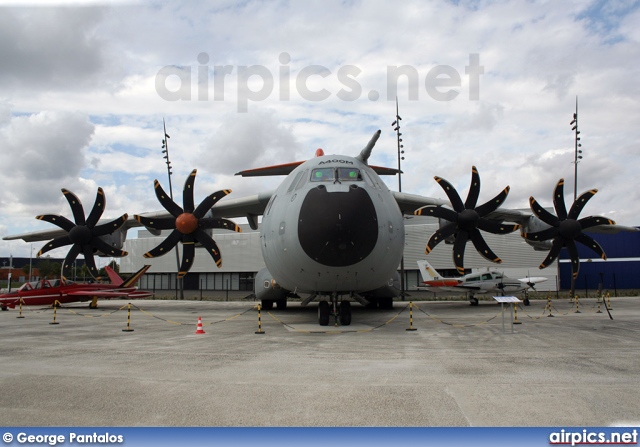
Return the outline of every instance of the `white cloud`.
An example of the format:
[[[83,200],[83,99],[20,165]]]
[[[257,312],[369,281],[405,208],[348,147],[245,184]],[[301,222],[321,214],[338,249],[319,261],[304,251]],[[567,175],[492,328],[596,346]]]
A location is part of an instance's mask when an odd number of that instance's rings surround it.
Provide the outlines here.
[[[335,2],[175,2],[126,4],[86,1],[81,8],[58,2],[56,7],[0,7],[0,56],[4,61],[0,94],[0,134],[4,146],[0,161],[11,168],[0,173],[5,190],[0,200],[3,212],[0,228],[5,234],[35,229],[34,215],[43,212],[69,213],[59,188],[66,187],[91,202],[98,184],[107,190],[110,215],[159,209],[152,187],[154,177],[165,183],[167,169],[161,154],[162,118],[166,119],[170,142],[174,189],[180,190],[189,170],[199,168],[197,192],[203,196],[211,189],[232,188],[236,197],[274,186],[279,179],[245,179],[232,176],[238,170],[308,159],[319,146],[327,153],[357,154],[378,127],[383,132],[370,161],[375,164],[396,166],[395,136],[390,125],[396,110],[387,76],[390,67],[406,65],[418,74],[410,100],[406,78],[397,83],[405,151],[403,191],[445,197],[432,176],[441,175],[466,194],[472,164],[478,167],[483,183],[480,201],[487,201],[508,184],[512,187],[507,207],[526,207],[530,194],[548,205],[557,180],[565,178],[567,201],[573,196],[573,138],[569,122],[579,96],[583,158],[579,166],[579,192],[594,187],[600,190],[584,212],[614,216],[622,225],[638,224],[638,194],[632,180],[640,160],[638,146],[640,51],[637,23],[640,12],[636,4],[528,1],[500,2],[405,2],[398,7],[385,2]],[[158,71],[173,64],[192,74],[185,84],[170,86],[189,90],[191,100],[164,101],[155,89]],[[437,101],[424,85],[430,71],[444,64],[461,75],[455,100]],[[248,113],[237,113],[247,92],[239,73],[241,67],[262,66],[274,79],[263,100],[244,100]],[[300,90],[300,74],[313,64],[326,68],[328,74],[310,76],[305,84],[311,91],[328,91],[328,99],[311,102]],[[466,70],[472,54],[478,54],[485,73],[480,75],[479,101],[469,100],[471,79]],[[269,86],[255,75],[247,85],[256,93]],[[231,71],[224,78],[224,100],[218,98],[222,66]],[[354,66],[349,79],[339,77],[340,68]],[[349,101],[337,97],[340,90],[353,93]],[[390,177],[386,182],[395,189],[398,180]],[[377,100],[368,99],[375,89]]]

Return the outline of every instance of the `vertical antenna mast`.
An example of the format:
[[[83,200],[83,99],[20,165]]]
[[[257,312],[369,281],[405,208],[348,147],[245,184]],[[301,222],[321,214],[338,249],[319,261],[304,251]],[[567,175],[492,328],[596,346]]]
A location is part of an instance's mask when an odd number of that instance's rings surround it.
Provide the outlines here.
[[[164,136],[162,142],[162,152],[164,155],[163,157],[166,161],[168,175],[169,185],[170,198],[173,200],[172,184],[171,177],[172,174],[168,148],[168,140],[170,137],[166,131],[166,123],[163,117],[163,128]],[[178,297],[178,288],[180,291],[180,299],[184,299],[184,295],[182,278],[176,278],[176,300]],[[180,269],[180,258],[177,245],[175,248],[177,268],[177,273]]]
[[[396,118],[391,125],[396,133],[397,145],[398,169],[398,189],[400,193],[402,190],[402,184],[401,177],[402,173],[401,168],[401,160],[404,160],[404,153],[401,136],[400,129],[400,122],[402,118],[399,115],[398,103],[398,99],[396,95]],[[404,246],[403,248],[403,257],[401,258],[400,269],[400,275],[401,295],[403,301],[405,297],[405,283],[404,260]]]
[[[577,198],[578,164],[582,158],[582,153],[580,141],[578,126],[578,98],[576,95],[576,107],[575,112],[573,115],[573,119],[570,124],[573,126],[571,131],[575,131],[574,136],[574,199],[574,203]]]
[[[169,136],[166,131],[166,123],[163,117],[163,132],[162,149],[163,149],[162,153],[165,154],[163,157],[166,161],[168,175],[170,196],[173,201],[172,185],[171,178],[172,173],[171,168],[171,163],[169,158],[168,143]]]
[[[390,125],[395,126],[394,130],[396,133],[397,140],[398,162],[398,189],[400,193],[402,190],[401,173],[402,175],[401,166],[401,160],[405,160],[403,154],[404,154],[403,145],[401,144],[403,140],[401,139],[402,133],[400,133],[400,122],[402,118],[399,116],[398,105],[398,100],[396,96],[396,120]]]

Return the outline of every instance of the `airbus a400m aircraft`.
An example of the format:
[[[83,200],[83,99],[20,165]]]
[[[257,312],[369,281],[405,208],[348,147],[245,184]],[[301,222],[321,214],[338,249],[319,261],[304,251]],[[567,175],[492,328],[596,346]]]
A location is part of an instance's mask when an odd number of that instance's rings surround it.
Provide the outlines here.
[[[464,250],[469,239],[482,256],[494,262],[500,262],[500,258],[489,248],[479,230],[504,234],[520,229],[530,245],[537,249],[551,251],[542,266],[551,264],[563,246],[568,246],[575,276],[579,267],[574,240],[587,244],[604,258],[604,253],[595,241],[582,233],[583,228],[611,232],[634,229],[616,226],[607,218],[593,217],[577,220],[577,215],[595,190],[582,195],[567,214],[564,203],[561,179],[553,195],[558,217],[545,210],[532,198],[533,214],[515,210],[498,210],[510,191],[508,186],[493,199],[477,207],[481,180],[476,169],[472,169],[472,181],[468,196],[464,204],[450,183],[436,176],[450,201],[390,191],[379,176],[398,174],[396,169],[371,166],[367,162],[380,133],[379,129],[358,156],[326,155],[319,149],[311,160],[238,172],[242,176],[286,175],[277,190],[242,198],[219,200],[232,191],[224,190],[208,195],[196,208],[194,200],[195,169],[185,183],[182,207],[169,198],[156,179],[155,194],[166,211],[140,214],[128,219],[126,215],[107,224],[97,225],[97,218],[104,207],[104,196],[100,194],[86,223],[82,206],[74,195],[65,194],[74,213],[75,225],[66,219],[46,219],[63,229],[6,237],[30,242],[55,238],[43,248],[72,245],[63,266],[70,266],[79,252],[89,259],[96,250],[109,256],[124,255],[121,249],[128,228],[142,225],[159,235],[158,230],[174,230],[160,245],[146,253],[145,257],[164,255],[180,242],[183,246],[183,259],[178,276],[183,276],[190,270],[199,243],[220,267],[223,258],[211,234],[210,228],[240,229],[229,218],[246,217],[254,230],[259,228],[262,253],[266,267],[255,277],[255,294],[265,308],[286,306],[287,298],[294,294],[308,294],[301,304],[320,299],[318,308],[319,324],[327,325],[332,315],[344,326],[351,323],[351,300],[388,308],[398,294],[398,268],[404,248],[403,214],[425,214],[440,218],[441,225],[428,242],[426,252],[442,241],[453,242],[453,262],[460,272],[464,270]]]

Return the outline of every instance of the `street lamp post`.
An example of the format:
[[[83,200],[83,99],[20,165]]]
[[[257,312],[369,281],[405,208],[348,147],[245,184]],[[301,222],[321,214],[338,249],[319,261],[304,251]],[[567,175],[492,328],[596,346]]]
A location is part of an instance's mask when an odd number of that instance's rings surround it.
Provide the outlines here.
[[[576,107],[575,112],[573,115],[573,119],[569,124],[573,126],[572,129],[575,133],[574,134],[574,195],[574,202],[577,198],[578,164],[582,158],[582,150],[580,149],[582,146],[580,142],[580,132],[578,129],[578,98],[576,95]]]
[[[33,247],[31,243],[30,245],[30,250],[29,269],[29,278],[27,282],[31,282],[32,278],[32,263]]]
[[[162,152],[164,155],[163,157],[166,161],[168,176],[170,197],[173,201],[172,183],[171,178],[172,173],[171,168],[171,164],[169,156],[168,143],[169,136],[166,131],[166,123],[163,117],[163,127],[164,137],[162,141]],[[176,295],[176,299],[178,299],[178,290],[180,290],[180,299],[184,299],[184,296],[182,279],[176,276],[175,291]],[[177,245],[175,249],[177,269],[177,273],[180,269],[180,258]]]
[[[401,177],[402,173],[401,168],[401,160],[404,160],[404,152],[402,142],[402,133],[400,133],[400,122],[402,118],[399,116],[398,101],[396,96],[396,119],[391,125],[396,133],[397,145],[398,178],[398,191],[401,192],[402,190],[402,184]],[[403,302],[405,298],[405,280],[404,257],[404,246],[403,249],[403,255],[400,262],[400,277],[401,295]]]
[[[574,162],[573,160],[574,168],[574,203],[577,198],[578,166],[578,164],[582,158],[582,150],[580,149],[582,146],[580,142],[580,132],[578,129],[578,98],[576,95],[576,107],[574,115],[573,113],[573,118],[570,124],[572,126],[572,131],[574,131]],[[573,297],[575,290],[575,279],[572,274],[571,285],[571,296]]]

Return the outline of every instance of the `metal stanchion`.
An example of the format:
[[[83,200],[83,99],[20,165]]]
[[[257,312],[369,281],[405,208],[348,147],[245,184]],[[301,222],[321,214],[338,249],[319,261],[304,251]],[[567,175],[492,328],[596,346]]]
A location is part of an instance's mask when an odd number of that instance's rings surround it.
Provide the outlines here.
[[[413,317],[412,304],[412,300],[409,304],[409,313],[410,327],[405,330],[408,331],[415,331],[418,329],[414,328],[413,327]]]
[[[134,330],[130,328],[131,314],[131,303],[128,303],[127,325],[126,329],[121,330],[124,332],[133,332]]]
[[[56,300],[53,305],[54,309],[53,318],[53,322],[48,323],[51,325],[56,325],[60,323],[56,321],[57,313],[57,308],[60,303]]]
[[[22,297],[20,297],[19,304],[19,316],[15,317],[18,318],[26,318],[22,315],[22,311],[23,301]]]
[[[255,332],[255,334],[264,334],[266,333],[262,330],[261,321],[261,306],[262,305],[258,304],[258,331]]]
[[[522,322],[518,320],[517,313],[517,303],[513,303],[514,317],[514,322],[513,320],[512,324],[522,324]]]

